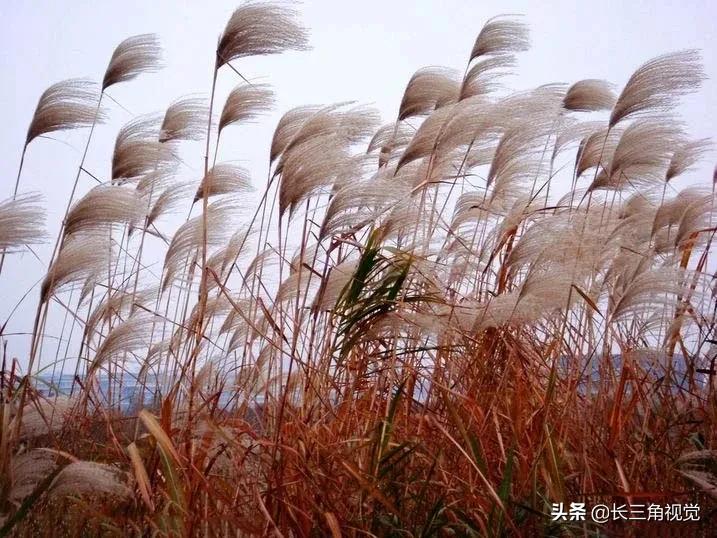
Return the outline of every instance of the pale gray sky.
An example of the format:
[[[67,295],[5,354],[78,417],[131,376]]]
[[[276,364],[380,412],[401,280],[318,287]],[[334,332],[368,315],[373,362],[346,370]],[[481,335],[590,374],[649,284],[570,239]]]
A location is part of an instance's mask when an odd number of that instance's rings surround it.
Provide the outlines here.
[[[310,30],[312,51],[243,60],[235,64],[249,79],[271,83],[277,95],[276,112],[258,124],[234,129],[223,143],[221,158],[245,160],[260,186],[265,178],[270,135],[280,115],[289,108],[303,104],[354,100],[376,106],[386,122],[394,117],[406,82],[415,70],[426,65],[443,65],[463,69],[474,39],[485,21],[496,14],[521,13],[531,28],[532,50],[519,56],[518,74],[507,82],[517,90],[551,82],[572,82],[584,78],[605,78],[621,87],[635,68],[657,54],[688,48],[700,48],[709,80],[698,93],[687,98],[680,110],[692,136],[711,137],[717,116],[717,51],[714,45],[716,8],[711,1],[605,1],[601,2],[551,1],[378,1],[344,2],[310,0],[299,6],[302,21]],[[237,2],[229,0],[198,1],[140,0],[107,1],[69,0],[63,2],[3,0],[0,6],[0,72],[5,83],[0,85],[0,105],[4,126],[0,133],[0,200],[11,195],[25,133],[39,95],[50,84],[69,77],[101,78],[114,47],[124,38],[138,33],[157,32],[165,49],[165,70],[110,88],[110,95],[134,114],[163,110],[171,100],[189,93],[208,94],[216,40]],[[42,191],[48,210],[48,244],[37,251],[47,260],[87,134],[86,130],[55,135],[63,143],[39,138],[30,145],[20,191]],[[25,291],[43,274],[43,266],[28,254],[10,258],[0,280],[0,324]],[[132,116],[109,100],[110,123],[99,128],[85,166],[100,178],[107,178],[113,141],[117,129]],[[7,331],[29,331],[37,293],[33,292]],[[226,67],[221,72],[217,102],[240,80]],[[190,145],[182,157],[199,172],[202,165],[203,145]],[[693,176],[712,176],[713,155]],[[11,350],[20,355],[26,345],[19,336],[11,345]],[[81,185],[83,192],[91,185],[86,180]]]

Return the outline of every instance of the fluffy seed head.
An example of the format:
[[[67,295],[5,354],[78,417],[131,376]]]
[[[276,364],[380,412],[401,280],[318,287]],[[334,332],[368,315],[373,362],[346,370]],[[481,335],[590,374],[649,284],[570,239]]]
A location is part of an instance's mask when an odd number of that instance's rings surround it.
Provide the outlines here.
[[[223,33],[220,38],[217,49],[217,69],[235,59],[248,56],[274,54],[289,50],[306,50],[308,46],[307,31],[296,22],[297,11],[279,3],[261,2],[247,2],[235,10],[228,22]]]
[[[172,164],[171,150],[159,141],[160,132],[159,127],[160,118],[155,114],[142,116],[130,121],[121,128],[116,138],[112,160],[112,180],[119,183],[130,180],[136,179],[144,175],[153,173],[159,168],[163,168]]]
[[[274,102],[273,93],[267,84],[257,85],[241,84],[233,89],[229,95],[223,108],[219,122],[219,131],[232,124],[249,121],[257,117],[261,114],[270,111]]]
[[[683,51],[659,56],[647,62],[637,69],[630,78],[619,96],[612,111],[609,123],[611,127],[626,118],[638,115],[653,115],[667,112],[675,106],[678,97],[698,89],[705,77],[702,69],[699,52],[693,50]]]
[[[606,81],[597,79],[586,79],[577,82],[570,87],[567,92],[563,101],[564,108],[568,110],[579,111],[591,111],[608,110],[612,108],[616,101],[616,97],[612,89],[612,85]]]
[[[40,204],[41,196],[34,194],[25,194],[0,202],[0,250],[5,251],[20,248],[24,245],[40,242],[44,236],[45,211]]]
[[[701,140],[685,141],[678,144],[671,157],[665,179],[669,181],[689,170],[697,164],[704,154],[712,148],[712,142],[708,139],[699,139]]]
[[[51,498],[58,498],[73,495],[107,495],[127,499],[132,498],[132,491],[126,483],[126,479],[119,470],[111,465],[89,461],[75,461],[63,468],[54,479],[48,490]]]
[[[72,207],[67,216],[65,223],[65,234],[68,235],[82,231],[90,231],[116,223],[134,226],[143,213],[144,205],[135,190],[119,186],[105,185],[98,185],[92,189]]]
[[[54,84],[45,90],[39,100],[27,133],[25,144],[29,144],[36,137],[56,131],[90,126],[95,122],[101,123],[105,118],[104,114],[98,107],[99,97],[95,83],[82,79],[69,79]]]
[[[527,26],[520,21],[504,16],[498,16],[488,21],[484,26],[476,39],[471,53],[470,60],[473,60],[481,56],[491,54],[499,54],[509,52],[518,52],[527,50],[530,44]]]
[[[142,34],[127,38],[118,45],[114,51],[107,68],[103,80],[102,91],[117,83],[131,80],[143,73],[156,71],[160,68],[161,48],[156,34]]]
[[[194,203],[200,200],[205,196],[209,197],[219,195],[251,191],[251,179],[248,171],[242,167],[226,163],[220,163],[211,168],[203,178],[195,194]]]
[[[456,70],[443,67],[425,67],[417,71],[411,78],[405,90],[399,109],[398,119],[402,120],[412,116],[428,114],[438,107],[457,101],[460,88],[459,75]]]
[[[203,136],[206,125],[208,113],[208,106],[206,100],[202,98],[190,97],[175,100],[167,109],[160,129],[159,142],[167,142],[177,140],[198,140]]]
[[[78,282],[91,277],[104,270],[106,273],[108,260],[111,254],[106,233],[96,234],[74,234],[67,239],[44,279],[41,290],[41,298],[44,302],[57,290],[61,287],[72,282]]]

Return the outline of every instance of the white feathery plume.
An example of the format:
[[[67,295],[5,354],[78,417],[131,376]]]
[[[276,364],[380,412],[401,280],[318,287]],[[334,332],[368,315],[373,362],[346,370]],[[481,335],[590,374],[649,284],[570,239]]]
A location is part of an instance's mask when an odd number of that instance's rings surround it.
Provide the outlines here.
[[[476,39],[470,55],[470,61],[485,55],[500,54],[512,52],[519,52],[528,50],[530,44],[527,26],[518,20],[505,16],[498,16],[491,19],[484,25]]]
[[[72,282],[79,282],[106,269],[111,253],[107,234],[101,233],[99,234],[74,234],[67,239],[47,273],[41,287],[41,300],[45,301],[60,288]]]
[[[240,166],[227,163],[220,163],[211,168],[203,178],[196,192],[193,200],[195,203],[200,200],[205,196],[209,197],[226,194],[241,193],[246,193],[252,190],[250,175],[248,171]]]
[[[346,261],[331,268],[327,278],[322,284],[321,288],[317,294],[312,308],[320,311],[332,309],[344,289],[352,279],[359,261],[354,259]]]
[[[598,174],[590,189],[605,188],[621,188],[627,185],[634,186],[644,184],[648,185],[663,182],[674,149],[682,138],[682,134],[678,126],[666,120],[660,122],[652,120],[643,119],[634,122],[628,126],[622,134],[609,161],[609,167]]]
[[[388,207],[399,202],[402,198],[410,196],[411,187],[400,181],[393,181],[392,178],[379,177],[372,181],[366,182],[359,181],[347,184],[338,190],[332,198],[327,208],[320,235],[322,237],[337,233],[341,230],[352,227],[362,222],[371,222]]]
[[[170,104],[166,111],[160,128],[159,141],[163,143],[178,140],[198,140],[202,138],[206,124],[208,113],[208,104],[204,98],[192,97],[185,97],[177,100]]]
[[[499,87],[497,80],[509,74],[508,70],[515,66],[515,57],[511,54],[500,54],[493,56],[488,56],[474,63],[467,72],[462,82],[459,96],[461,100],[472,97],[479,96],[485,96],[495,91]]]
[[[385,166],[391,159],[399,154],[406,146],[410,141],[415,131],[412,127],[403,122],[392,122],[381,127],[377,130],[369,143],[367,150],[368,155],[378,151],[379,157],[379,167]]]
[[[265,84],[241,84],[233,89],[227,98],[220,117],[218,128],[220,132],[226,127],[233,124],[249,121],[254,119],[261,114],[268,112],[272,109],[274,102],[274,97],[269,85]]]
[[[48,495],[52,498],[81,495],[106,495],[129,500],[134,496],[131,489],[127,483],[127,479],[123,472],[111,465],[89,461],[74,461],[62,469],[54,479],[48,489]]]
[[[270,162],[273,163],[276,158],[282,153],[295,137],[301,129],[306,121],[319,111],[321,107],[314,105],[307,105],[292,109],[285,113],[281,118],[274,131],[270,151]]]
[[[694,50],[686,50],[656,57],[639,67],[630,78],[619,96],[612,111],[609,122],[610,127],[627,118],[646,114],[653,115],[668,112],[674,107],[678,98],[683,95],[697,90],[705,78],[702,68],[699,52]]]
[[[608,313],[611,321],[615,321],[628,316],[636,316],[646,313],[651,313],[661,308],[677,307],[677,296],[685,291],[686,272],[675,268],[661,267],[640,271],[637,275],[632,274],[613,292]]]
[[[190,189],[193,190],[193,184],[188,182],[167,186],[156,198],[146,217],[146,224],[147,228],[153,225],[158,219],[174,210],[179,203],[190,196]]]
[[[44,229],[45,215],[44,208],[39,204],[42,196],[35,194],[25,194],[0,202],[0,251],[11,251],[26,245],[37,243],[42,241],[45,235]]]
[[[595,167],[606,168],[606,163],[609,163],[622,134],[622,130],[618,128],[613,128],[606,127],[599,128],[587,136],[581,141],[576,158],[575,173],[578,178],[587,171]]]
[[[83,231],[88,231],[118,223],[134,226],[143,215],[146,204],[140,197],[135,190],[119,186],[107,185],[98,185],[90,190],[86,195],[75,203],[68,213],[65,222],[64,232],[66,236]]]
[[[566,110],[590,112],[592,111],[611,110],[617,100],[611,84],[606,81],[598,79],[584,79],[573,84],[567,91],[562,104]]]
[[[411,162],[420,158],[428,156],[434,149],[440,136],[448,123],[454,115],[458,105],[453,104],[443,107],[435,111],[425,119],[407,146],[397,164],[397,170]]]
[[[143,311],[139,311],[115,326],[107,335],[95,353],[88,370],[88,376],[98,373],[100,369],[104,368],[115,359],[119,357],[123,359],[127,354],[135,354],[144,348],[148,348],[155,315]]]
[[[172,163],[172,156],[171,151],[166,145],[159,142],[159,116],[153,114],[138,117],[124,125],[117,134],[112,159],[112,180],[119,183],[137,178],[151,173]]]
[[[681,175],[695,166],[703,156],[706,153],[712,149],[712,144],[709,138],[690,141],[681,141],[673,151],[665,177],[665,180],[669,182],[676,177]]]
[[[106,297],[97,305],[88,318],[86,325],[86,333],[91,337],[95,335],[103,323],[107,322],[113,317],[123,318],[133,310],[135,303],[139,304],[148,303],[156,297],[156,290],[152,289],[140,290],[135,293],[127,292],[120,289]]]
[[[307,31],[295,21],[297,11],[281,4],[266,2],[246,2],[236,9],[230,18],[219,40],[217,48],[217,69],[235,59],[248,56],[274,54],[289,50],[306,50],[308,46]]]
[[[189,220],[177,229],[171,241],[165,256],[164,269],[163,290],[172,282],[190,254],[200,248],[204,239],[204,215],[200,215]],[[228,234],[228,225],[235,210],[233,202],[229,200],[221,200],[210,204],[207,208],[206,220],[208,225],[207,236],[207,246],[213,248],[222,245]]]
[[[161,49],[156,34],[142,34],[127,38],[116,47],[110,60],[103,79],[102,91],[117,83],[133,79],[145,72],[154,72],[160,69]]]
[[[136,178],[136,189],[139,195],[151,201],[155,199],[156,193],[174,184],[174,180],[178,169],[179,161],[176,160],[165,162],[158,162],[157,167],[151,171],[144,174]]]
[[[428,114],[440,107],[457,101],[460,89],[460,75],[456,70],[444,67],[432,66],[419,69],[410,79],[405,90],[399,107],[398,120],[403,120],[410,117]]]
[[[219,276],[223,278],[232,264],[244,253],[248,243],[247,239],[252,233],[244,229],[240,229],[232,235],[226,245],[210,257],[207,262],[207,265],[215,270]],[[209,288],[213,288],[218,284],[212,279],[208,284]]]
[[[94,122],[101,123],[105,118],[104,113],[98,109],[99,95],[95,83],[82,79],[69,79],[54,84],[45,90],[39,99],[31,122],[28,128],[25,145],[27,145],[37,137],[52,132],[91,126]]]
[[[380,120],[378,112],[374,108],[360,106],[344,109],[345,103],[337,103],[322,108],[307,118],[284,148],[280,159],[276,166],[274,174],[280,173],[283,169],[284,163],[296,148],[309,141],[318,137],[327,136],[334,137],[335,143],[346,147],[361,143],[375,132]]]
[[[690,203],[685,209],[680,217],[676,233],[674,235],[674,244],[677,246],[683,246],[689,242],[696,241],[695,235],[700,231],[705,231],[709,229],[710,225],[714,218],[715,206],[714,193],[710,193]],[[706,234],[702,234],[702,239],[706,240]]]

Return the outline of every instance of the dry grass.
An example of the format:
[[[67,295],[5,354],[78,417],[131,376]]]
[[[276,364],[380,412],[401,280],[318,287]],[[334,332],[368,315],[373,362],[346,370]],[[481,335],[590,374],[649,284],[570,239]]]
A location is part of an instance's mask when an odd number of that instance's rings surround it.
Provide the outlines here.
[[[307,48],[307,34],[286,5],[251,2],[235,11],[218,44],[210,102],[191,97],[171,103],[165,115],[142,116],[127,124],[118,135],[109,178],[74,202],[74,190],[39,297],[29,358],[10,360],[12,339],[3,334],[0,416],[0,535],[315,536],[534,536],[711,533],[716,493],[715,302],[709,254],[715,231],[712,179],[689,176],[710,147],[707,140],[691,140],[675,117],[679,98],[704,78],[694,51],[658,57],[639,68],[619,94],[606,82],[592,79],[511,94],[497,83],[529,43],[526,25],[516,18],[491,19],[477,37],[466,66],[421,68],[409,81],[395,121],[382,126],[374,109],[346,104],[301,107],[284,114],[271,144],[268,179],[257,207],[246,209],[249,173],[233,164],[213,162],[224,126],[257,119],[274,101],[268,87],[243,83],[232,91],[217,123],[214,87],[218,76],[236,77],[235,59]],[[700,502],[703,520],[693,524],[551,522],[550,503],[559,502]],[[52,130],[92,126],[103,116],[86,82],[69,81],[50,88],[41,99],[26,141]],[[0,204],[2,258],[43,236],[38,197],[24,196]],[[160,45],[149,34],[123,41],[110,61],[102,88],[156,68]],[[178,181],[180,141],[206,142],[205,172],[190,185]],[[47,371],[55,382],[72,377],[64,395],[47,394]],[[64,319],[58,345],[46,335],[48,320]],[[175,231],[163,221],[174,208],[189,216]],[[161,272],[145,263],[148,249],[164,254]],[[694,185],[677,192],[673,185],[684,178]],[[131,402],[123,389],[138,386]]]

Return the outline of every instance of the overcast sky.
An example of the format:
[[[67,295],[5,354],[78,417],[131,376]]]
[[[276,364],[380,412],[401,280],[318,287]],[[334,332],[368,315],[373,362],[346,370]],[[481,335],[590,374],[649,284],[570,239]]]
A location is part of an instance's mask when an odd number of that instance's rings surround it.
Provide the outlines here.
[[[522,13],[531,29],[532,49],[520,55],[515,77],[508,81],[515,90],[552,82],[572,82],[585,78],[605,78],[621,87],[635,68],[657,54],[688,48],[701,48],[708,81],[698,93],[687,98],[680,110],[692,136],[711,137],[717,116],[717,62],[715,42],[715,8],[710,1],[606,1],[598,2],[554,1],[377,1],[345,2],[307,1],[299,7],[303,24],[309,28],[312,51],[243,60],[235,65],[248,79],[270,83],[277,94],[277,110],[264,121],[234,130],[224,143],[219,159],[243,160],[256,178],[265,178],[270,137],[279,116],[289,108],[303,104],[354,100],[376,106],[386,122],[394,118],[406,82],[416,69],[428,65],[443,65],[463,69],[476,35],[487,18],[504,13]],[[25,134],[39,95],[48,85],[69,77],[101,78],[114,47],[127,36],[156,31],[164,45],[165,70],[111,88],[108,94],[122,106],[108,100],[109,123],[99,128],[85,166],[100,178],[107,178],[115,131],[134,114],[164,110],[169,101],[186,94],[209,94],[216,40],[237,1],[106,0],[82,1],[1,0],[0,11],[0,107],[3,125],[0,135],[0,200],[11,195]],[[57,232],[57,224],[68,196],[87,131],[55,135],[58,141],[39,139],[30,144],[20,191],[42,191],[48,208],[48,243],[37,251],[46,261]],[[29,255],[12,257],[0,279],[0,325],[20,297],[43,273],[43,266]],[[36,296],[33,292],[7,331],[29,330]],[[218,104],[239,79],[226,67],[220,74]],[[182,156],[198,172],[202,166],[203,145],[195,144]],[[706,181],[712,172],[714,155],[693,175]],[[17,355],[23,352],[22,336],[10,346]],[[80,185],[84,192],[92,185],[86,180]]]

